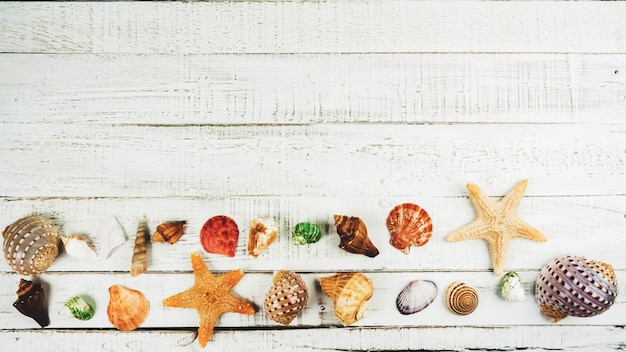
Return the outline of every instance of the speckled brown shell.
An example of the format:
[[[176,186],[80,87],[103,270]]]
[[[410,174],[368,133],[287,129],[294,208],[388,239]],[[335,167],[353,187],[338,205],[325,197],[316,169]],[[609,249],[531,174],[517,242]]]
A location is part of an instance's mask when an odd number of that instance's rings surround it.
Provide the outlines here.
[[[51,221],[39,216],[29,216],[20,219],[8,226],[3,232],[4,243],[3,246],[5,259],[10,266],[17,272],[22,275],[35,275],[44,272],[53,263],[57,256],[60,239],[57,230]]]
[[[248,241],[248,252],[252,257],[257,258],[261,252],[269,247],[277,237],[278,233],[278,228],[273,219],[269,218],[270,219],[254,219],[250,222]]]
[[[351,253],[362,254],[371,257],[378,256],[379,252],[368,236],[367,229],[363,221],[358,217],[338,215],[334,215],[334,219],[337,232],[340,237],[340,242],[339,247]]]
[[[107,312],[109,320],[113,326],[122,331],[129,331],[137,329],[146,319],[148,315],[150,307],[149,302],[145,297],[142,292],[119,285],[114,285],[109,287],[110,299],[109,304],[107,308]]]
[[[555,258],[544,265],[536,281],[535,290],[535,297],[544,315],[556,322],[568,316],[589,317],[603,313],[614,304],[618,291],[617,282],[613,268],[610,264],[587,260],[586,258],[577,256],[566,256]]]
[[[289,325],[293,320],[305,306],[308,300],[308,291],[306,285],[300,276],[293,272],[281,270],[273,277],[273,285],[265,296],[264,304],[264,308],[269,318],[283,325]]]
[[[351,272],[339,273],[333,276],[320,278],[320,285],[324,293],[333,300],[335,315],[340,319],[344,326],[350,325],[362,319],[367,309],[367,302],[373,294],[374,288],[371,280],[366,276],[360,273]]]
[[[42,328],[50,324],[46,303],[45,292],[43,287],[40,283],[36,283],[28,280],[20,279],[19,286],[17,292],[18,298],[12,305],[22,314],[35,320]]]
[[[457,315],[468,315],[475,311],[478,305],[479,299],[477,291],[464,283],[458,282],[453,282],[448,288],[444,297],[447,308],[453,313]]]
[[[403,203],[393,208],[389,214],[387,220],[387,227],[391,234],[390,244],[404,253],[408,254],[410,250],[410,246],[423,246],[428,242],[432,235],[432,221],[428,213],[418,205],[410,203]]]
[[[151,238],[151,242],[158,242],[162,243],[166,242],[170,244],[170,245],[175,243],[181,238],[184,233],[186,227],[187,221],[171,221],[173,222],[168,222],[158,225],[155,232]]]

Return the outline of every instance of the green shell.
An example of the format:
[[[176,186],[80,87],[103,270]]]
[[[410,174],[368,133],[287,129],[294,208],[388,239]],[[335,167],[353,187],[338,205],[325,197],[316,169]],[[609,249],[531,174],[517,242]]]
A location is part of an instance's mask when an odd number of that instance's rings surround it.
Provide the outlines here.
[[[303,222],[296,224],[292,231],[293,237],[294,242],[299,245],[314,243],[320,240],[322,234],[320,228],[314,224],[306,222]]]
[[[80,320],[87,320],[91,319],[94,315],[94,309],[82,298],[77,296],[69,299],[65,302],[64,306],[68,308],[72,315],[76,318]]]
[[[525,293],[520,276],[516,272],[512,271],[503,276],[501,290],[503,298],[508,301],[523,301],[525,297]]]

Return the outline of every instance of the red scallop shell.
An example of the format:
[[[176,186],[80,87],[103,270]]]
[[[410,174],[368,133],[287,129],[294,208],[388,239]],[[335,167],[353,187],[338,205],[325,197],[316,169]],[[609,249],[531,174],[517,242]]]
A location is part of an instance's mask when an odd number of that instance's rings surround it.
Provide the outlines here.
[[[418,205],[410,203],[403,203],[393,208],[390,213],[387,219],[387,226],[391,235],[390,243],[395,247],[408,255],[411,245],[422,246],[428,242],[432,235],[432,222],[428,213]]]
[[[203,247],[207,252],[212,253],[225,255],[230,257],[234,257],[239,235],[239,230],[237,225],[234,220],[227,216],[222,215],[218,215],[207,220],[203,226],[200,233],[200,240]]]

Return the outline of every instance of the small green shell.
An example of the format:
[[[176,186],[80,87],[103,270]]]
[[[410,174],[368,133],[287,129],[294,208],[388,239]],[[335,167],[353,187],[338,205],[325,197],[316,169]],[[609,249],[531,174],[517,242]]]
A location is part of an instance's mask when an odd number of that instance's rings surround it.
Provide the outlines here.
[[[299,245],[314,243],[320,240],[322,233],[318,226],[314,224],[306,222],[303,222],[296,224],[292,231],[293,237],[294,242]]]
[[[519,275],[515,272],[511,271],[504,276],[502,280],[502,286],[501,290],[503,298],[508,301],[523,301],[525,298],[525,294],[521,279]]]
[[[91,319],[94,315],[94,309],[82,298],[77,296],[69,299],[65,302],[64,307],[66,307],[74,317],[80,320],[87,320]]]

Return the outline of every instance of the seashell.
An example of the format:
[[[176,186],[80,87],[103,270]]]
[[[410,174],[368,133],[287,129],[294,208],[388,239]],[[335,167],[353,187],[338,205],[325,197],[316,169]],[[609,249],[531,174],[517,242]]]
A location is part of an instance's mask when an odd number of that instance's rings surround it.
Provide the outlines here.
[[[340,319],[344,326],[350,325],[362,319],[367,309],[367,301],[371,298],[374,289],[371,280],[366,276],[360,273],[352,272],[340,273],[331,277],[326,277],[320,278],[320,285],[324,293],[333,300],[335,315]]]
[[[367,234],[367,230],[365,225],[361,218],[338,215],[334,215],[335,225],[341,241],[340,242],[339,247],[351,253],[359,254],[363,254],[369,257],[374,257],[380,253],[370,240]]]
[[[309,244],[317,242],[320,240],[322,233],[320,229],[317,225],[307,222],[302,222],[295,225],[292,231],[293,241],[294,239],[295,244],[300,245]]]
[[[97,254],[93,250],[88,244],[82,236],[76,235],[69,236],[59,236],[64,246],[65,251],[70,257],[81,260],[92,260],[97,258]]]
[[[117,285],[109,286],[110,300],[107,309],[108,318],[112,325],[119,330],[126,331],[136,330],[146,319],[148,315],[150,307],[149,302],[141,292],[136,290]]]
[[[84,299],[79,296],[75,296],[67,300],[59,313],[61,315],[71,316],[77,319],[82,320],[89,320],[93,317],[95,312],[93,307],[87,303]]]
[[[187,221],[175,221],[163,223],[157,226],[156,230],[151,239],[151,242],[167,242],[171,244],[175,243],[180,239],[184,232],[186,227]]]
[[[463,283],[457,282],[453,282],[448,288],[445,294],[445,302],[448,309],[453,313],[459,315],[467,315],[472,313],[478,306],[478,294],[475,289]]]
[[[200,233],[200,238],[203,248],[209,253],[221,254],[230,257],[234,257],[239,235],[239,230],[235,221],[228,216],[218,215],[207,220],[203,226]]]
[[[422,311],[432,303],[436,297],[438,291],[438,287],[433,281],[427,280],[413,280],[399,294],[396,301],[396,306],[399,312],[404,315],[410,315]]]
[[[428,242],[432,235],[432,222],[428,213],[418,205],[410,203],[404,203],[393,208],[389,214],[387,220],[387,226],[391,235],[390,244],[404,253],[408,254],[410,250],[410,246],[423,246]]]
[[[105,255],[107,259],[121,246],[127,241],[123,228],[115,216],[109,216],[104,221],[99,228],[98,235],[101,255]]]
[[[130,273],[133,277],[145,272],[147,269],[147,258],[148,256],[147,249],[149,238],[149,233],[146,220],[142,219],[138,224],[132,258],[131,259],[131,264]]]
[[[265,311],[272,320],[284,325],[289,325],[292,321],[306,305],[308,298],[308,291],[306,285],[300,275],[293,272],[282,270],[274,275],[273,281],[273,285],[265,296],[264,305]]]
[[[35,320],[42,328],[49,325],[50,323],[46,305],[45,306],[46,301],[44,289],[40,283],[35,283],[31,281],[20,279],[19,287],[17,292],[18,298],[12,305],[22,314]]]
[[[255,258],[264,250],[269,247],[278,235],[278,228],[273,219],[253,219],[250,224],[248,240],[248,253]]]
[[[525,298],[525,294],[521,279],[519,275],[515,272],[511,271],[504,276],[502,280],[501,291],[503,298],[508,301],[523,301]]]
[[[51,221],[39,216],[28,216],[17,220],[5,228],[2,234],[4,239],[3,248],[6,261],[16,272],[22,275],[34,275],[42,273],[51,266],[58,254],[58,247],[60,239],[57,230]]]
[[[585,317],[590,317],[604,312],[614,304],[618,291],[617,282],[613,268],[610,264],[595,261],[591,261],[579,256],[566,256],[555,258],[544,265],[536,281],[535,288],[535,299],[539,304],[544,315],[556,322],[568,316]]]

